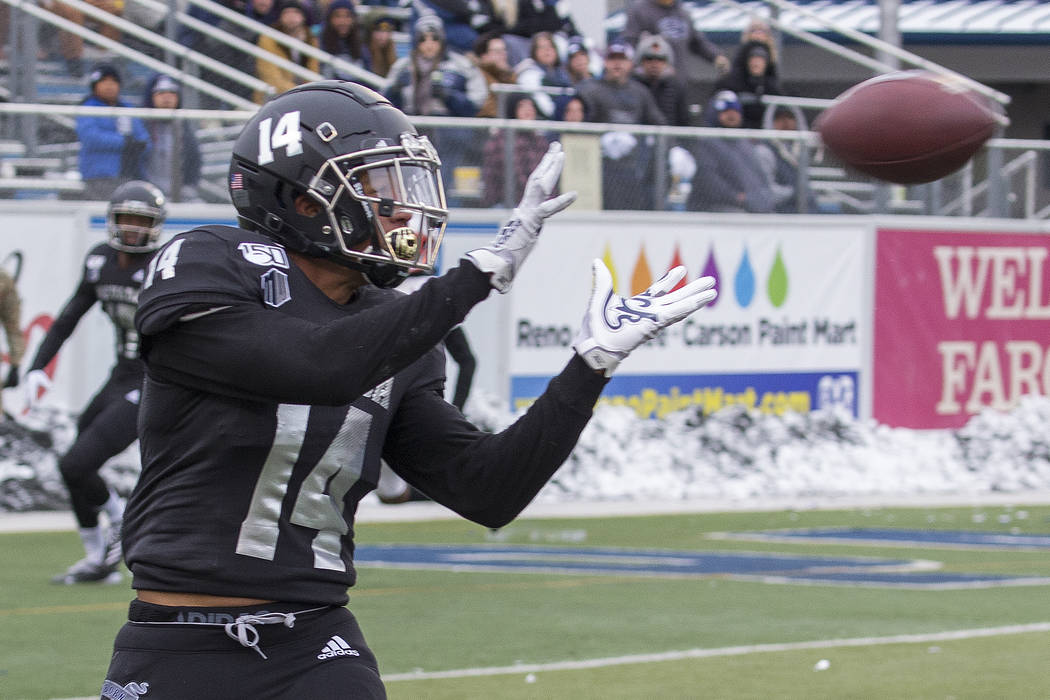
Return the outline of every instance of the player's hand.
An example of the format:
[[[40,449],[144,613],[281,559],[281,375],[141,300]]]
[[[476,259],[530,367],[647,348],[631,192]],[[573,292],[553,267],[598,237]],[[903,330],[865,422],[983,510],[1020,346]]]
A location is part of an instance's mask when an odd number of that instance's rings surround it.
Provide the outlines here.
[[[43,393],[50,389],[52,382],[49,376],[42,369],[36,369],[27,373],[24,379],[24,388],[27,407],[32,408],[39,399]]]
[[[731,68],[731,61],[723,54],[718,54],[714,60],[714,66],[720,75],[727,74]]]
[[[560,142],[554,142],[527,180],[522,198],[509,221],[503,226],[496,239],[487,246],[470,251],[466,255],[481,271],[491,274],[491,285],[501,293],[507,292],[516,273],[536,242],[544,222],[547,218],[569,206],[576,198],[576,192],[565,193],[553,198],[563,167],[564,155]]]
[[[6,379],[3,384],[2,388],[6,389],[16,387],[19,383],[19,365],[11,365]]]
[[[662,329],[681,320],[714,300],[717,294],[714,277],[702,277],[674,291],[670,291],[686,276],[686,269],[681,266],[675,267],[640,294],[625,298],[615,293],[609,271],[601,259],[595,259],[592,264],[593,276],[593,288],[581,328],[574,341],[573,347],[589,366],[609,376],[622,360],[639,345],[653,337]]]

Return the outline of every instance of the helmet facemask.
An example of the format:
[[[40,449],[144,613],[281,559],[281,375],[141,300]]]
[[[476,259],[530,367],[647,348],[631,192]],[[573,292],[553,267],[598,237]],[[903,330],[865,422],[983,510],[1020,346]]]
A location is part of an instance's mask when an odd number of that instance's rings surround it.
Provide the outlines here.
[[[159,239],[166,215],[164,211],[145,202],[129,200],[109,204],[107,215],[107,229],[109,236],[108,244],[113,248],[122,252],[135,253],[151,252],[159,248]],[[141,221],[133,223],[126,220],[127,215],[139,217]],[[126,219],[118,222],[118,218]]]
[[[404,133],[396,145],[379,138],[368,148],[326,160],[309,184],[308,194],[322,205],[327,220],[321,231],[330,236],[339,255],[362,265],[372,282],[381,286],[394,286],[411,272],[433,273],[448,217],[440,173],[440,159],[427,137]],[[391,228],[390,217],[405,218],[401,225]],[[316,133],[323,134],[323,124]]]

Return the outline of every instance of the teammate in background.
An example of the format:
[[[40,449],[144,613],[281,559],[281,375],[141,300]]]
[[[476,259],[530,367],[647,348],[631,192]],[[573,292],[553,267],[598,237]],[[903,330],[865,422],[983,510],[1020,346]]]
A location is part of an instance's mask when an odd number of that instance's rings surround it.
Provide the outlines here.
[[[115,189],[106,211],[108,241],[94,246],[86,257],[81,282],[45,336],[25,377],[26,402],[31,407],[52,382],[44,370],[85,314],[97,301],[113,323],[116,335],[116,362],[105,384],[91,400],[78,419],[76,440],[58,463],[70,497],[86,556],[52,579],[53,583],[70,584],[96,581],[119,582],[117,568],[121,560],[120,534],[124,500],[106,484],[98,472],[106,461],[126,449],[137,438],[136,425],[144,368],[139,355],[139,338],[133,322],[146,265],[157,246],[166,214],[165,197],[157,187],[145,181],[130,181]],[[101,512],[106,513],[107,527],[100,525]]]
[[[571,452],[613,367],[640,343],[714,299],[711,277],[671,291],[685,270],[660,280],[643,295],[624,299],[613,292],[608,269],[595,261],[595,288],[571,359],[524,416],[501,433],[483,433],[443,398],[445,359],[438,343],[494,288],[506,293],[548,218],[573,202],[574,192],[553,197],[565,156],[555,143],[535,172],[513,216],[491,243],[468,252],[459,264],[407,296],[392,289],[413,270],[432,271],[447,219],[437,153],[406,117],[379,94],[353,83],[322,81],[293,89],[269,101],[246,124],[233,149],[228,186],[242,227],[206,226],[179,235],[156,254],[146,276],[136,319],[147,369],[139,425],[144,467],[124,515],[124,546],[137,594],[118,638],[101,695],[116,698],[128,684],[149,684],[149,698],[384,698],[385,691],[375,659],[346,603],[354,581],[354,518],[359,501],[377,485],[381,456],[403,478],[434,500],[475,522],[498,528],[518,515]]]
[[[5,270],[0,269],[0,323],[5,331],[7,346],[8,373],[0,386],[0,390],[15,387],[19,384],[19,369],[25,350],[25,342],[21,328],[21,299],[16,288],[15,281]],[[0,391],[0,421],[5,417],[2,408],[2,391]]]

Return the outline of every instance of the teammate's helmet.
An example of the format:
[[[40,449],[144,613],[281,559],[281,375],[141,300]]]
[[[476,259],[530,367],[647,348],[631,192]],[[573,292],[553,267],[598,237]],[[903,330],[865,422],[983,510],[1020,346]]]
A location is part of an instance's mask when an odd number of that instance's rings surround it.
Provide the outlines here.
[[[448,216],[440,176],[438,155],[427,138],[418,134],[405,115],[372,89],[350,82],[332,80],[310,83],[285,92],[266,103],[244,127],[234,146],[229,175],[229,190],[242,227],[262,233],[291,249],[311,256],[327,258],[364,272],[372,283],[382,287],[395,286],[412,271],[432,272]],[[399,211],[413,214],[406,225],[384,231],[379,219]],[[294,200],[304,194],[323,208],[317,216],[299,215]]]
[[[153,251],[159,247],[159,238],[166,216],[165,195],[154,185],[146,181],[134,180],[118,186],[111,197],[107,210],[107,229],[109,236],[109,245],[117,250],[133,253],[140,253]],[[134,215],[138,218],[133,222],[124,217],[118,222],[119,215]]]

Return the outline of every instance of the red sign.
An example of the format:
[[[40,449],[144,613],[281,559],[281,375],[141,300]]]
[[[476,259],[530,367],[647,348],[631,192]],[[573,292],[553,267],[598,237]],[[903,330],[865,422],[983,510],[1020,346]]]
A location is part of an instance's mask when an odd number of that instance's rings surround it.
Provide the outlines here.
[[[1010,410],[1024,394],[1050,394],[1050,282],[1050,235],[971,232],[879,230],[877,239],[874,323],[873,418],[888,425],[915,428],[949,428],[962,426],[973,415],[987,408]]]

